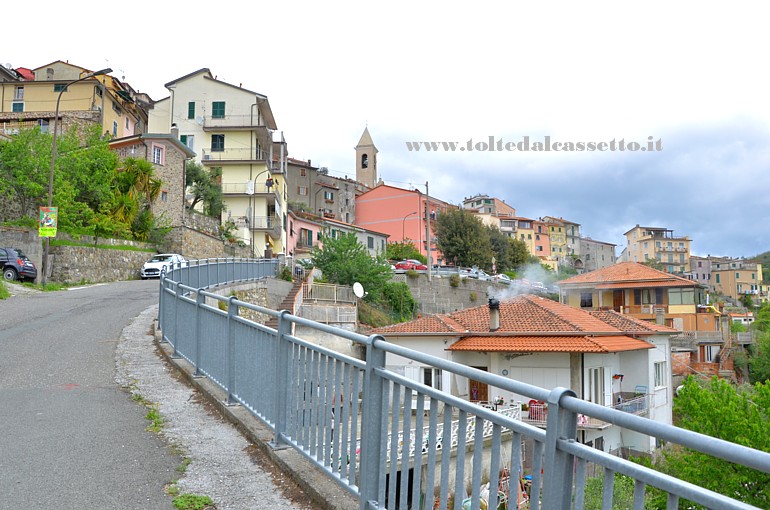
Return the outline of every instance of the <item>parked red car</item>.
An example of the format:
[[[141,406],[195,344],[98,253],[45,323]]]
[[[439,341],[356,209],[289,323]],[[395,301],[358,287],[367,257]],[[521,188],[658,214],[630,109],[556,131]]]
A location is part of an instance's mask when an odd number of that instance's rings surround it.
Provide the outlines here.
[[[424,264],[417,260],[411,259],[406,259],[408,260],[401,261],[395,264],[396,270],[414,270],[421,271],[419,270],[427,271],[427,265]]]

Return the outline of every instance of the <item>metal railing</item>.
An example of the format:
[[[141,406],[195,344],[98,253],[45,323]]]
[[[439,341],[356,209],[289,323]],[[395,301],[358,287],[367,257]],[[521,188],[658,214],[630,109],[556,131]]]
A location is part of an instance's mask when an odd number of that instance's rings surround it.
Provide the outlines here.
[[[228,274],[226,281],[233,281],[234,266],[220,273],[219,262],[213,260],[216,270],[208,270],[205,263],[174,269],[160,279],[160,326],[163,340],[195,367],[196,374],[208,377],[224,391],[229,402],[240,404],[274,431],[274,444],[290,445],[360,501],[360,510],[389,508],[406,510],[411,504],[447,509],[451,497],[457,510],[466,497],[472,510],[480,509],[482,486],[503,487],[504,472],[519,473],[522,465],[522,441],[533,443],[529,509],[583,509],[589,463],[604,467],[604,508],[612,508],[612,474],[619,473],[635,479],[634,509],[643,509],[646,487],[656,487],[668,493],[668,509],[676,509],[681,498],[710,508],[747,509],[754,507],[575,441],[580,418],[586,417],[645,434],[760,471],[770,472],[770,454],[650,420],[635,414],[583,401],[567,388],[544,389],[392,344],[379,335],[366,336],[307,320],[284,311],[276,311],[210,293],[198,281],[213,285],[210,274]],[[469,379],[548,404],[545,430],[523,422],[518,414],[507,415],[415,381],[386,367],[387,356],[401,356],[421,366],[434,367],[456,379]],[[365,361],[341,354],[293,335],[295,324],[365,347]],[[243,308],[278,318],[277,330],[239,316]],[[487,508],[498,508],[499,491],[490,490]],[[444,430],[452,430],[453,448],[442,448]],[[268,273],[265,267],[255,262],[255,273]],[[510,508],[516,508],[514,495],[508,495]]]

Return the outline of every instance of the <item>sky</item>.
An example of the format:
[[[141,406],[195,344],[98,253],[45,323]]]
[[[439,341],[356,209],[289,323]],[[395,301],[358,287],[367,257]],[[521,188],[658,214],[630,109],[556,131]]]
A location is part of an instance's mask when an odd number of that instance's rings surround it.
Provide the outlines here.
[[[617,245],[618,255],[626,243],[624,233],[637,225],[666,228],[691,239],[691,254],[748,257],[770,250],[770,72],[766,71],[770,34],[765,25],[770,8],[761,2],[474,2],[291,2],[247,3],[222,0],[203,9],[171,2],[132,1],[130,5],[72,0],[63,13],[60,3],[42,0],[38,8],[57,11],[58,30],[34,38],[24,22],[2,27],[3,40],[24,42],[6,45],[0,62],[33,69],[60,59],[92,70],[113,67],[113,74],[156,100],[170,95],[163,84],[205,67],[220,80],[266,95],[291,156],[329,169],[330,175],[355,178],[355,145],[367,127],[378,150],[378,175],[386,184],[429,191],[431,196],[455,204],[480,193],[501,199],[529,219],[555,215],[580,224],[582,235]],[[409,150],[408,142],[456,142],[455,150]],[[536,149],[548,140],[551,151]]]

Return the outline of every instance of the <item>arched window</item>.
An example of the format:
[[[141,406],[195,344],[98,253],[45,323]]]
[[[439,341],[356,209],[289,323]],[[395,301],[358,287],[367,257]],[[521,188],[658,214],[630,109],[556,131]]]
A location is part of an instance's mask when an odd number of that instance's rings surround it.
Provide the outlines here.
[[[361,167],[364,168],[368,168],[368,156],[367,154],[363,154],[361,157]]]

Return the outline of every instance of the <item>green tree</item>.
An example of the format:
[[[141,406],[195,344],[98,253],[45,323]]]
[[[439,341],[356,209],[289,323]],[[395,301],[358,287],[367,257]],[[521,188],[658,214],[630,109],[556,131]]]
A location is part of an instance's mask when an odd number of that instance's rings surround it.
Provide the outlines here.
[[[766,303],[757,311],[753,325],[754,329],[759,331],[766,332],[770,331],[770,303]]]
[[[743,295],[742,295],[739,301],[740,301],[741,305],[747,309],[748,310],[753,310],[754,308],[754,302],[750,294],[745,294]]]
[[[51,145],[50,138],[40,132],[38,127],[28,130],[23,130],[17,135],[6,141],[0,141],[0,196],[5,201],[18,203],[23,214],[31,214],[35,212],[36,208],[47,203],[46,199],[48,186],[48,178],[50,170]]]
[[[209,216],[219,218],[224,208],[221,185],[218,181],[222,173],[221,167],[214,167],[208,170],[200,164],[194,161],[188,161],[185,170],[185,180],[186,186],[193,197],[189,207],[190,209],[194,209],[198,204],[202,204],[204,213]]]
[[[766,452],[770,452],[770,385],[759,384],[736,388],[723,379],[714,378],[705,380],[690,376],[685,380],[674,403],[674,412],[679,418],[679,425],[686,429]],[[730,463],[702,453],[679,447],[667,447],[663,452],[663,460],[656,466],[661,470],[694,484],[731,497],[760,508],[770,508],[770,474]],[[689,508],[683,500],[679,508]]]
[[[314,266],[320,269],[328,282],[344,285],[353,285],[356,281],[362,284],[367,293],[365,300],[378,302],[381,298],[384,284],[391,279],[390,264],[382,257],[372,258],[365,246],[359,242],[355,234],[347,233],[336,237],[322,236],[322,247],[314,246],[311,255],[311,260]]]
[[[761,383],[770,384],[770,332],[755,332],[755,343],[749,347],[749,355],[747,361],[749,372],[749,378],[752,383]]]
[[[437,248],[443,253],[446,260],[455,262],[460,266],[478,266],[487,270],[491,270],[491,260],[494,253],[488,231],[477,217],[462,209],[448,211],[438,216],[433,225],[436,238]]]
[[[388,242],[386,250],[386,258],[389,260],[399,260],[414,259],[419,260],[424,263],[426,263],[427,259],[424,255],[422,255],[412,241],[405,241],[403,242]]]
[[[656,269],[660,271],[665,271],[665,267],[663,263],[657,259],[656,258],[652,258],[642,262],[640,263],[651,268]]]

